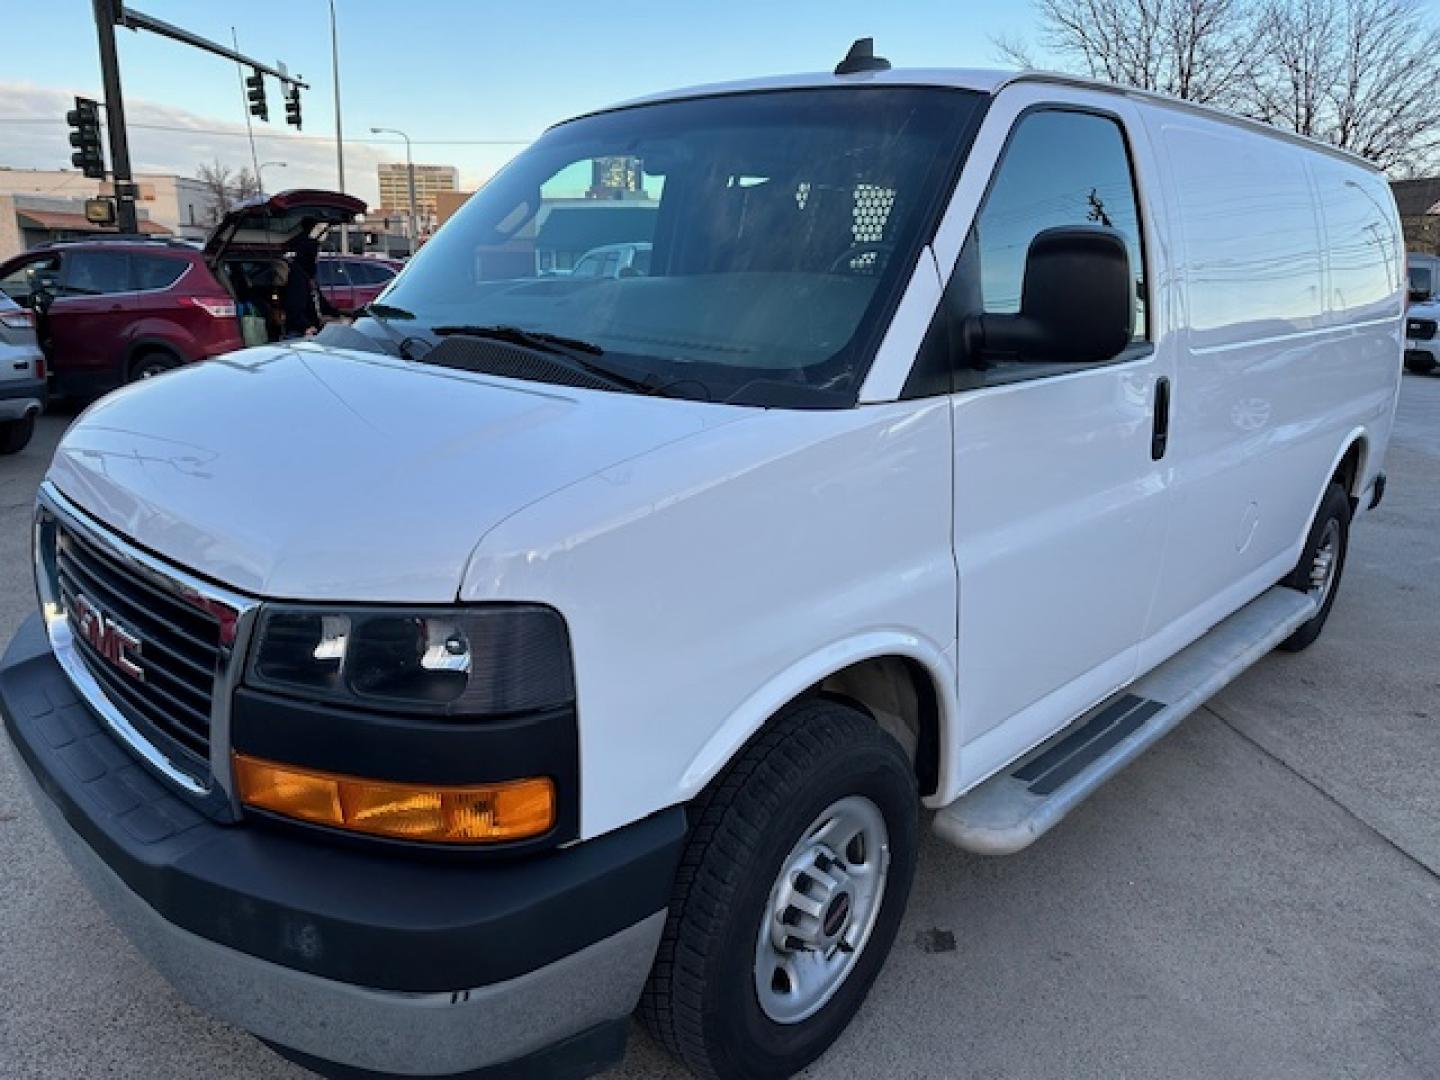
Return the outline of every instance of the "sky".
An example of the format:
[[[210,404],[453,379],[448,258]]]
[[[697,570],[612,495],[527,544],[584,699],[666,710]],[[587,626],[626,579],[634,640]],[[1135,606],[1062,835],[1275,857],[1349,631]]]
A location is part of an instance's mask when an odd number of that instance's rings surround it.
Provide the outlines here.
[[[346,189],[373,203],[377,196],[376,163],[405,160],[403,143],[393,136],[370,134],[370,127],[401,128],[413,139],[415,163],[454,164],[467,191],[476,187],[549,125],[572,115],[645,94],[688,85],[763,75],[834,68],[856,36],[871,36],[897,67],[997,67],[995,37],[1034,37],[1029,0],[709,0],[618,0],[609,4],[470,0],[337,0]],[[337,184],[328,0],[129,0],[130,7],[215,41],[230,42],[233,27],[242,52],[304,77],[312,88],[302,93],[303,132],[286,125],[278,83],[267,79],[270,123],[254,122],[257,161],[287,163],[263,167],[266,189]],[[251,163],[240,78],[232,62],[148,33],[118,29],[117,37],[134,171],[194,175],[199,163],[217,160],[234,168]],[[64,117],[76,94],[102,99],[92,0],[0,0],[0,167],[66,168],[70,154]]]

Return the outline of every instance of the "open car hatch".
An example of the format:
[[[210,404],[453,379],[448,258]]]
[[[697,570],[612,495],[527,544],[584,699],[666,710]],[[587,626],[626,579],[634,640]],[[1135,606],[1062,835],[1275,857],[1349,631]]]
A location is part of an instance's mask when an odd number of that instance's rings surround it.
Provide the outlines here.
[[[214,268],[228,257],[239,256],[281,256],[299,236],[307,224],[337,225],[351,222],[367,210],[363,200],[338,192],[307,189],[297,189],[249,200],[234,207],[223,216],[206,241],[204,251],[207,261]]]

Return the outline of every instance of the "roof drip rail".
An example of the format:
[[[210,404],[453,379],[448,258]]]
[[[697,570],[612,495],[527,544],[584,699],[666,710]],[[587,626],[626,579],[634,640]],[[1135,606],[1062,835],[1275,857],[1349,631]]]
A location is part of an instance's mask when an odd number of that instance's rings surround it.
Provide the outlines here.
[[[874,55],[873,37],[855,39],[846,56],[834,70],[835,76],[841,76],[866,72],[885,71],[892,69],[889,59]]]

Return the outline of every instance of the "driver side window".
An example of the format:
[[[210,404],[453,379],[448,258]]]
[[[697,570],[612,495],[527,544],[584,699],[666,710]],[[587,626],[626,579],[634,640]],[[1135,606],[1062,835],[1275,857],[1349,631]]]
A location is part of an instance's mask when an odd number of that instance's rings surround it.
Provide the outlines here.
[[[1136,302],[1132,341],[1147,340],[1146,286],[1141,225],[1129,151],[1119,121],[1104,115],[1057,108],[1033,112],[1023,117],[1014,128],[963,250],[951,283],[948,304],[957,327],[970,315],[1010,315],[1020,310],[1027,255],[1038,233],[1061,227],[1100,227],[1116,231],[1124,241],[1135,282]],[[962,355],[958,387],[973,387],[1061,373],[1076,368],[1074,364],[993,363],[984,357]]]

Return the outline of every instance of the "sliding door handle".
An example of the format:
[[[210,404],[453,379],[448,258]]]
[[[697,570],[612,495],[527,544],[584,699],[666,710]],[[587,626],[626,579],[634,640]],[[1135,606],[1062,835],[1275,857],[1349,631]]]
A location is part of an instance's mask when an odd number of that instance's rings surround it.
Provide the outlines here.
[[[1156,380],[1151,449],[1152,460],[1158,461],[1164,457],[1168,447],[1170,416],[1171,385],[1168,377],[1162,376]]]

